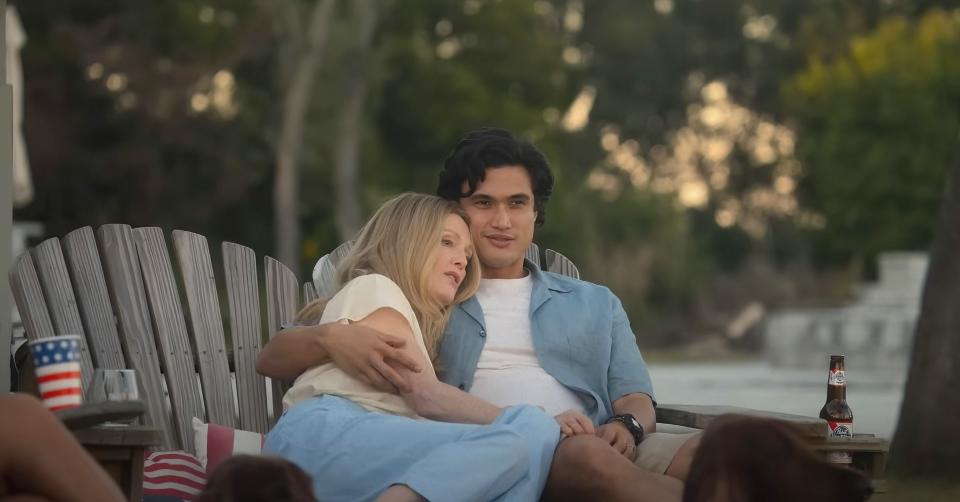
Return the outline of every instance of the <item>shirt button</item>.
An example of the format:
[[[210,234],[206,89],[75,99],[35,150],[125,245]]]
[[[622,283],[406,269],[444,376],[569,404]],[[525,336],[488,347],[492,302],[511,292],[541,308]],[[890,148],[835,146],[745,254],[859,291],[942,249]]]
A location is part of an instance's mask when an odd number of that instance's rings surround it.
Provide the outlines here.
[[[485,334],[485,330],[481,329],[479,332],[479,333],[481,337],[485,337],[486,333]]]

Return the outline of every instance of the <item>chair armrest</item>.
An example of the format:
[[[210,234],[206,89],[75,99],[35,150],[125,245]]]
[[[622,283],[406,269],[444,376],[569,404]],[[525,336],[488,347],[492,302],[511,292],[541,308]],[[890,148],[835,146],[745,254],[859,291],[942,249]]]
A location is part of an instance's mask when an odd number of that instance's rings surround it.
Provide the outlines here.
[[[819,418],[788,414],[731,406],[661,404],[656,407],[657,421],[661,423],[684,426],[702,430],[707,427],[711,421],[724,414],[735,414],[783,420],[791,423],[796,426],[805,437],[825,437],[827,425],[825,421]]]
[[[141,401],[128,401],[124,402],[104,402],[83,404],[78,407],[54,412],[67,428],[74,431],[91,427],[107,421],[128,419],[140,417],[146,410],[145,404]]]

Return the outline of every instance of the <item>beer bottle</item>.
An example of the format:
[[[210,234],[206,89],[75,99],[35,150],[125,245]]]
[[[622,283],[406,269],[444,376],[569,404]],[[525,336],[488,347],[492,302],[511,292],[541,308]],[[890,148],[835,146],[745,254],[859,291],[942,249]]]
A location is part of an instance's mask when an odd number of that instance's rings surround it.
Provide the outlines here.
[[[846,400],[846,382],[843,355],[831,355],[826,401],[819,414],[820,418],[826,420],[828,425],[827,440],[848,440],[853,438],[853,413]],[[830,462],[848,464],[852,461],[848,451],[833,451],[828,456]]]

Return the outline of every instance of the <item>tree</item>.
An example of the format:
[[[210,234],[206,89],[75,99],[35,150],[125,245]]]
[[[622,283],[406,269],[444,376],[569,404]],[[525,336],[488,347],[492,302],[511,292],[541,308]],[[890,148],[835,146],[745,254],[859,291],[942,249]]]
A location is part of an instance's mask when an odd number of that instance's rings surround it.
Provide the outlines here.
[[[846,51],[830,59],[813,54],[806,68],[789,82],[784,91],[785,103],[799,123],[798,156],[802,162],[804,175],[799,186],[802,204],[824,215],[825,228],[813,235],[820,262],[842,262],[856,256],[870,258],[887,249],[925,249],[932,237],[934,223],[929,216],[936,213],[956,137],[960,128],[960,69],[960,19],[944,11],[932,10],[916,21],[901,17],[884,18],[873,33],[852,38]]]
[[[326,43],[335,0],[317,0],[310,11],[309,19],[305,28],[305,38],[301,38],[303,8],[298,2],[286,1],[277,6],[284,14],[280,26],[287,35],[280,43],[281,59],[287,63],[283,76],[282,107],[281,125],[276,148],[276,165],[274,179],[274,231],[278,259],[290,267],[294,274],[299,275],[301,256],[300,246],[301,240],[299,192],[299,171],[306,119],[314,89],[314,83]]]
[[[908,376],[896,431],[891,449],[891,469],[903,474],[949,477],[954,480],[960,472],[960,432],[956,420],[960,413],[960,338],[960,310],[955,306],[960,293],[960,192],[960,144],[958,144],[954,165],[945,189],[923,291],[920,316],[916,328]]]
[[[363,134],[365,102],[370,88],[371,68],[375,53],[372,46],[377,21],[378,7],[376,0],[356,0],[351,3],[356,24],[355,40],[344,56],[343,100],[338,121],[338,140],[335,148],[334,179],[335,219],[340,241],[352,239],[362,224],[362,218],[358,183],[360,163],[360,145]]]
[[[270,47],[270,30],[251,3],[232,0],[192,0],[139,4],[78,0],[66,3],[49,0],[30,0],[17,3],[30,40],[22,53],[25,73],[25,137],[37,190],[34,202],[17,212],[17,218],[44,222],[48,235],[61,235],[80,226],[119,222],[194,230],[214,240],[227,239],[250,244],[262,252],[269,251],[270,201],[271,149],[266,139],[265,111],[271,103],[259,99],[271,85],[260,65],[269,61],[262,47]]]

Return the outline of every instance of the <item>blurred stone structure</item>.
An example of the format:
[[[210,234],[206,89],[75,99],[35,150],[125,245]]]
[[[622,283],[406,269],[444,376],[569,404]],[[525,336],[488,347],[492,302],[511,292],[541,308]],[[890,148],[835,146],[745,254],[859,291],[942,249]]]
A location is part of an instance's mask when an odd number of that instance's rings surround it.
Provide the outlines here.
[[[879,281],[861,286],[858,300],[853,304],[837,308],[789,309],[773,312],[765,322],[763,335],[766,358],[773,367],[801,367],[825,368],[830,354],[848,354],[848,369],[879,369],[902,370],[908,365],[914,327],[919,314],[921,295],[927,267],[927,253],[905,252],[889,252],[879,256]]]

